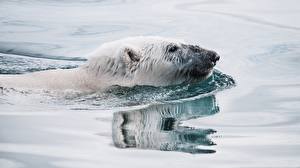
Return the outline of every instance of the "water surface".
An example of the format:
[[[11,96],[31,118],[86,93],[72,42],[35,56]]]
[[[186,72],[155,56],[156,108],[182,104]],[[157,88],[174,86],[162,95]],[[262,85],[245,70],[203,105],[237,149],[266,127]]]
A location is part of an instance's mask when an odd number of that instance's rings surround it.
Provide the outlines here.
[[[131,88],[115,86],[103,93],[84,94],[80,93],[60,93],[25,91],[6,89],[0,90],[0,167],[152,167],[300,167],[300,140],[300,114],[300,78],[299,74],[300,56],[300,6],[298,0],[241,0],[193,0],[181,1],[177,0],[165,1],[150,0],[146,1],[123,0],[57,1],[16,0],[0,2],[0,74],[19,74],[42,70],[75,68],[83,64],[87,54],[104,42],[135,35],[157,35],[184,39],[188,42],[198,44],[203,47],[215,50],[222,56],[212,77],[203,83],[165,87],[138,86]]]

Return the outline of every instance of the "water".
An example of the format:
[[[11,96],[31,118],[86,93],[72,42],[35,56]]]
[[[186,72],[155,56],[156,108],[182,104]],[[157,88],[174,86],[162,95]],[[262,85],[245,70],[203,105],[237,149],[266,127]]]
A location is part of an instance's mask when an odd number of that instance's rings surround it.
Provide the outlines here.
[[[104,42],[135,35],[158,35],[184,39],[190,43],[195,43],[218,52],[222,56],[212,77],[203,83],[165,87],[138,86],[131,88],[126,88],[115,86],[106,92],[89,94],[24,91],[5,89],[0,92],[0,167],[151,167],[293,167],[300,167],[300,133],[300,78],[299,74],[300,56],[300,6],[297,0],[274,1],[268,0],[244,0],[178,1],[180,0],[164,1],[151,0],[147,1],[96,0],[86,1],[38,1],[34,0],[26,1],[0,1],[0,74],[16,74],[56,68],[74,68],[84,63],[87,54]]]

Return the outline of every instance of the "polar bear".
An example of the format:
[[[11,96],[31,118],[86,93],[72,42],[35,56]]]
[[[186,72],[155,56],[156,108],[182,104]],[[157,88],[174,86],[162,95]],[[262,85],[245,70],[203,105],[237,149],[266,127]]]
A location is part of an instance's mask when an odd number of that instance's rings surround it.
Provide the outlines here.
[[[67,69],[49,70],[19,75],[0,75],[0,87],[11,88],[17,88],[65,90],[69,89],[74,90],[92,90],[92,91],[104,89],[112,85],[128,86],[141,85],[163,86],[194,82],[206,79],[212,72],[213,68],[220,57],[216,52],[202,48],[196,45],[190,45],[181,40],[152,36],[140,36],[136,37],[131,37],[111,42],[105,43],[88,56],[88,61],[83,65],[74,69]]]

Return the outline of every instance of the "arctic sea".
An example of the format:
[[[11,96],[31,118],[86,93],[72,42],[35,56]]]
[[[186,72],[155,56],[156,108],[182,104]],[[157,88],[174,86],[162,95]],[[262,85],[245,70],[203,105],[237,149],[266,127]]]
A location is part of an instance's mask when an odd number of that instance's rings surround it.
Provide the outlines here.
[[[22,91],[2,88],[0,92],[0,168],[79,168],[162,167],[182,168],[187,167],[300,167],[300,34],[300,2],[296,0],[179,0],[162,1],[156,0],[139,1],[135,0],[42,0],[9,0],[0,2],[0,74],[21,74],[36,71],[60,68],[74,68],[84,64],[86,55],[103,43],[130,36],[147,35],[155,35],[183,39],[187,42],[217,51],[221,57],[213,74],[207,81],[195,84],[164,87],[138,86],[127,88],[115,86],[104,92],[86,93],[64,93],[38,92],[31,90]]]

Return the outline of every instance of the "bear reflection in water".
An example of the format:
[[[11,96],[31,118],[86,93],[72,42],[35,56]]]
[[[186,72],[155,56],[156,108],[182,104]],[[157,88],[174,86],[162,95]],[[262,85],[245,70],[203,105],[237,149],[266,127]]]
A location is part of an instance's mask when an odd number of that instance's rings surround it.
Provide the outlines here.
[[[190,101],[175,103],[153,105],[146,108],[137,110],[120,112],[114,113],[113,117],[112,130],[113,142],[116,147],[123,148],[131,148],[150,149],[166,151],[175,151],[191,153],[215,153],[215,150],[209,149],[202,149],[216,144],[207,136],[217,131],[210,129],[203,129],[181,126],[181,121],[212,115],[219,112],[219,108],[216,103],[215,96],[210,96]]]

